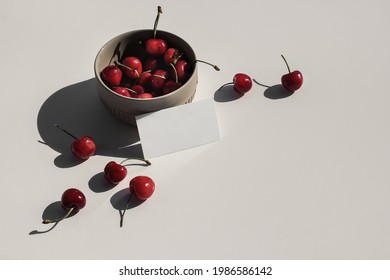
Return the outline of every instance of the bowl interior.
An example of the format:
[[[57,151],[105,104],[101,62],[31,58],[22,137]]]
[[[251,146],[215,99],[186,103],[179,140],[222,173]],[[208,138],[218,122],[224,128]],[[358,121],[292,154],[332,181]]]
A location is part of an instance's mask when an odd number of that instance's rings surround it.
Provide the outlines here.
[[[153,30],[148,29],[146,30],[137,30],[128,32],[117,36],[105,44],[98,53],[95,60],[95,75],[98,81],[105,87],[114,94],[117,94],[109,88],[102,80],[100,74],[101,72],[106,66],[114,64],[115,61],[121,61],[128,56],[134,56],[138,58],[142,61],[146,60],[150,55],[146,52],[144,44],[148,39],[153,38]],[[168,47],[173,47],[183,53],[182,58],[186,60],[189,66],[188,71],[190,78],[196,68],[196,56],[191,46],[181,38],[174,34],[160,30],[156,32],[156,38],[163,39],[166,43]],[[162,98],[165,96],[155,97],[158,98]],[[142,99],[146,101],[150,99]]]

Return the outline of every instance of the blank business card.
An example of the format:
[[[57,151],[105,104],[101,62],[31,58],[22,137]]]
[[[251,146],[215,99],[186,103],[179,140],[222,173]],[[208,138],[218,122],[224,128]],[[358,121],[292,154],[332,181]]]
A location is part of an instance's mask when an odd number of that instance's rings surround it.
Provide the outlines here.
[[[155,112],[137,116],[136,120],[144,157],[148,159],[159,156],[191,148],[220,140],[220,136],[218,122],[213,99],[207,99],[200,101],[177,106]]]

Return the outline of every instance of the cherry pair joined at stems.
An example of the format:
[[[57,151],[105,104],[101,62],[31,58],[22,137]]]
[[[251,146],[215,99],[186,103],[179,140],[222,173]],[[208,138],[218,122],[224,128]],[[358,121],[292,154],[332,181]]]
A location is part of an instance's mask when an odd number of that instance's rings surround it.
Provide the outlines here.
[[[281,81],[284,88],[291,92],[295,92],[297,90],[302,86],[303,82],[303,77],[300,71],[296,70],[292,72],[291,71],[286,59],[283,55],[281,55],[288,69],[288,73],[282,76]],[[225,86],[232,84],[235,91],[241,94],[245,94],[247,92],[252,88],[252,79],[247,74],[241,73],[236,73],[233,78],[233,82],[226,83],[220,87],[220,89]],[[261,86],[271,87],[258,82],[253,78],[253,82]]]

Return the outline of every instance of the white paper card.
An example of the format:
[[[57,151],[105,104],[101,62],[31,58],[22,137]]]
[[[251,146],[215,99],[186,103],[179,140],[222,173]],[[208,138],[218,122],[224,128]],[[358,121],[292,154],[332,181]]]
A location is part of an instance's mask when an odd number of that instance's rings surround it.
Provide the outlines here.
[[[176,106],[151,113],[140,115],[136,117],[137,126],[143,151],[144,157],[149,159],[154,157],[187,149],[220,140],[220,136],[214,101],[211,99],[204,100],[183,105]]]

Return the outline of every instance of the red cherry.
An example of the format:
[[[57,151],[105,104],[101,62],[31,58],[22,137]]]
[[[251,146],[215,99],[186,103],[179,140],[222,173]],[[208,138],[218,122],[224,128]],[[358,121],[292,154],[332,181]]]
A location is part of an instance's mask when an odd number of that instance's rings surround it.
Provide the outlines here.
[[[86,198],[84,194],[79,190],[75,188],[71,188],[66,190],[63,194],[61,198],[61,204],[64,209],[68,211],[72,209],[73,212],[77,212],[81,209],[85,207],[86,203]]]
[[[66,130],[60,127],[59,125],[55,124],[55,128],[56,127],[75,139],[76,140],[72,142],[71,146],[71,150],[74,155],[80,159],[85,160],[95,154],[96,150],[96,144],[92,138],[88,136],[83,136],[85,137],[78,138]]]
[[[292,92],[294,92],[300,88],[302,86],[303,82],[303,77],[300,71],[296,70],[292,72],[291,73],[290,68],[286,60],[282,54],[282,57],[287,67],[289,73],[286,74],[282,76],[281,81],[283,86],[288,90]]]
[[[164,54],[164,62],[168,65],[172,63],[172,64],[176,64],[180,58],[181,56],[178,50],[174,48],[168,48]]]
[[[252,87],[252,80],[248,75],[241,73],[237,73],[233,78],[233,86],[235,90],[236,91],[241,94],[244,94],[249,91]]]
[[[159,62],[157,58],[153,57],[150,57],[144,62],[143,66],[143,70],[146,71],[153,71],[157,70],[158,66],[159,66]]]
[[[146,176],[137,176],[132,179],[131,180],[129,184],[130,195],[126,204],[125,208],[122,213],[121,211],[120,223],[120,227],[122,227],[123,223],[123,218],[128,207],[133,194],[140,200],[146,200],[151,197],[154,192],[155,188],[155,184],[154,182],[150,177]]]
[[[125,178],[127,174],[127,170],[123,163],[131,159],[139,160],[145,162],[147,165],[151,165],[151,162],[147,160],[139,158],[128,158],[119,163],[119,164],[113,161],[111,161],[105,166],[104,171],[104,175],[108,182],[109,182],[116,185],[120,182]]]
[[[292,72],[291,71],[289,66],[284,56],[282,55],[281,55],[287,67],[288,71],[288,73],[282,76],[281,79],[282,86],[290,92],[293,93],[301,87],[303,83],[303,77],[300,71],[296,70]],[[261,83],[253,79],[254,82],[259,85],[265,87],[270,88],[270,86]]]
[[[183,81],[185,79],[188,74],[186,71],[186,70],[188,63],[184,60],[178,60],[175,65],[175,67],[177,75],[179,81]]]
[[[156,70],[152,75],[151,82],[151,86],[155,89],[159,89],[163,88],[164,85],[168,75],[168,72],[164,70]]]
[[[106,85],[110,87],[114,87],[119,86],[123,75],[121,69],[115,65],[113,65],[105,67],[101,73],[101,77],[103,81]]]
[[[71,145],[71,149],[74,155],[79,158],[83,160],[85,160],[94,155],[96,151],[96,145],[94,141],[91,137],[87,136],[85,136],[75,140]]]
[[[111,161],[105,166],[104,171],[104,175],[107,181],[113,184],[117,184],[123,180],[127,175],[127,170],[125,166],[115,163],[117,162]]]
[[[63,209],[67,211],[67,212],[62,218],[54,220],[48,220],[50,219],[43,220],[44,225],[45,224],[52,223],[57,223],[67,218],[72,213],[76,213],[80,210],[85,207],[86,203],[86,198],[84,194],[79,190],[75,188],[70,188],[65,191],[62,195],[61,200],[61,205]]]
[[[155,57],[160,56],[164,54],[167,48],[167,46],[166,42],[162,39],[158,39],[152,38],[154,39],[148,39],[145,44],[146,50],[148,53],[150,55]]]
[[[233,87],[235,91],[241,94],[244,94],[249,91],[252,87],[252,80],[247,74],[241,73],[236,73],[233,78],[233,82],[227,83],[221,86],[220,89],[225,86],[231,84],[233,84]]]
[[[302,86],[303,82],[303,77],[300,71],[295,70],[293,72],[283,75],[281,79],[282,83],[283,86],[287,89],[292,92],[294,92],[300,88]]]
[[[167,94],[176,90],[182,86],[183,85],[179,82],[174,81],[172,80],[168,80],[164,85],[163,90],[163,94]]]
[[[133,85],[131,88],[132,91],[134,91],[134,94],[138,95],[144,93],[144,87],[140,85]]]
[[[113,89],[114,91],[115,92],[123,96],[129,97],[131,96],[127,88],[123,87],[117,87]]]
[[[136,176],[131,180],[129,184],[130,192],[135,194],[138,199],[145,200],[151,197],[154,192],[155,188],[155,184],[153,180],[150,177],[146,176]]]
[[[145,44],[146,52],[147,50],[148,54],[155,57],[160,56],[164,54],[167,48],[167,46],[166,42],[162,39],[158,39],[156,38],[156,34],[159,18],[162,13],[162,9],[159,5],[157,9],[157,14],[154,25],[153,32],[153,37],[152,39],[148,39]]]
[[[144,87],[149,86],[151,81],[152,75],[150,72],[144,72],[142,73],[141,74],[139,78],[138,77],[137,84],[138,84]]]
[[[141,61],[138,58],[131,56],[123,59],[122,63],[120,64],[123,68],[124,73],[130,78],[133,79],[139,78],[141,73],[142,73],[142,65]]]

